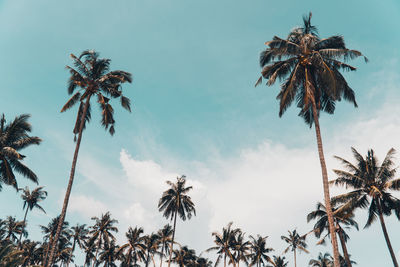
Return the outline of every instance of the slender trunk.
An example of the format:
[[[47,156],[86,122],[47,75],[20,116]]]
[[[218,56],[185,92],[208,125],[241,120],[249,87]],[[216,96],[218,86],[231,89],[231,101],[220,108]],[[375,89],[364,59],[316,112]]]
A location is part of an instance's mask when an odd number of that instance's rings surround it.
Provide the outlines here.
[[[98,246],[97,245],[95,256],[92,267],[94,267],[94,266],[97,261],[97,257],[99,249],[101,246],[101,237],[100,235]]]
[[[160,267],[162,267],[162,263],[163,257],[164,253],[163,255],[164,249],[165,244],[163,243],[161,251],[160,260]]]
[[[170,251],[169,261],[168,263],[168,267],[170,267],[173,251],[174,238],[175,236],[176,227],[177,211],[175,211],[174,220],[173,230],[172,239]]]
[[[20,234],[19,240],[19,244],[22,249],[22,235],[26,226],[25,223],[26,223],[26,219],[29,208],[28,204],[27,207],[24,217],[23,224],[23,228]]]
[[[319,156],[322,174],[323,184],[324,197],[327,216],[328,216],[329,228],[331,239],[333,251],[334,267],[340,267],[339,255],[338,246],[333,217],[331,205],[330,201],[330,197],[328,179],[327,169],[324,156],[322,141],[321,135],[318,115],[315,101],[316,100],[312,99],[312,109],[316,134],[318,149]]]
[[[395,267],[399,267],[397,260],[390,241],[385,224],[382,211],[381,204],[378,200],[378,209],[379,217],[383,233],[389,250],[393,263]]]
[[[346,262],[347,267],[352,267],[352,266],[348,253],[347,249],[343,232],[342,228],[339,225],[338,228],[338,233],[342,248],[344,257]]]
[[[76,240],[74,240],[72,249],[71,250],[70,254],[68,258],[67,265],[66,263],[67,267],[69,267],[69,264],[75,248],[76,242]]]
[[[149,252],[148,250],[146,259],[146,263],[145,267],[148,267],[149,259],[150,255],[149,257]]]
[[[295,267],[297,267],[296,256],[296,249],[294,249],[294,263]]]
[[[224,267],[226,267],[226,253],[224,256]]]
[[[154,259],[154,255],[151,255],[152,263],[153,261],[153,266],[156,267],[156,265]]]
[[[90,94],[87,98],[82,114],[79,128],[79,132],[72,163],[69,180],[64,200],[63,205],[62,211],[60,216],[56,233],[55,237],[53,241],[54,245],[52,245],[51,253],[50,254],[47,267],[51,267],[53,263],[53,259],[56,247],[65,218],[67,210],[69,199],[71,193],[75,172],[78,156],[82,135],[83,129],[85,122],[86,115],[88,110],[90,99]]]
[[[53,240],[52,241],[52,236],[49,237],[49,242],[48,242],[46,250],[44,259],[43,266],[46,266],[48,261],[48,256],[50,248],[50,246]]]

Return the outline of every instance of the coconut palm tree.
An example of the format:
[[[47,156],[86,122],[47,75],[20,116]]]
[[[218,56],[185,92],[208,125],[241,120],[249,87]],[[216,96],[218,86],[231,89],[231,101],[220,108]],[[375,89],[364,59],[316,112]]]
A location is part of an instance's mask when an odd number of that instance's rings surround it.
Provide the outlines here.
[[[166,224],[163,228],[158,231],[157,233],[160,239],[159,240],[161,248],[160,257],[160,267],[162,267],[162,265],[164,253],[165,251],[165,255],[169,255],[169,247],[171,243],[172,239],[173,230],[170,224]]]
[[[236,235],[232,249],[233,253],[233,257],[236,261],[237,265],[235,266],[239,267],[240,263],[240,261],[243,261],[247,266],[249,265],[248,260],[250,256],[250,241],[245,241],[245,233],[243,233],[239,228],[239,233]]]
[[[223,256],[224,262],[224,267],[226,267],[226,259],[228,258],[233,264],[235,267],[235,261],[234,259],[232,250],[235,243],[235,239],[238,234],[240,233],[240,229],[236,228],[232,228],[232,222],[231,222],[226,225],[228,226],[223,228],[222,233],[214,232],[211,234],[214,236],[214,240],[215,246],[212,247],[206,250],[206,252],[215,251],[217,251],[218,256],[215,263],[215,266],[217,266],[222,258]]]
[[[196,262],[197,257],[195,251],[192,249],[190,249],[186,246],[182,246],[179,250],[174,250],[173,253],[174,257],[173,255],[172,261],[176,263],[179,267],[192,266],[194,266]]]
[[[116,262],[116,261],[120,259],[118,251],[119,251],[119,246],[115,244],[115,240],[111,240],[111,242],[107,243],[104,244],[104,249],[100,252],[99,257],[99,263],[104,263],[103,267],[117,267]]]
[[[93,97],[97,97],[97,101],[102,112],[102,118],[101,122],[105,129],[109,131],[112,136],[115,131],[114,127],[115,121],[113,115],[114,111],[110,103],[110,98],[120,98],[121,106],[131,112],[130,100],[122,94],[121,84],[127,82],[132,83],[132,75],[127,72],[119,70],[113,71],[109,71],[111,60],[100,58],[98,53],[92,50],[87,50],[77,57],[71,53],[75,68],[68,66],[66,67],[70,72],[71,76],[69,80],[68,90],[68,94],[73,95],[62,108],[61,113],[71,108],[78,102],[80,103],[73,133],[78,136],[76,143],[69,180],[64,200],[59,224],[55,238],[55,243],[58,240],[62,225],[66,215],[69,199],[71,193],[82,135],[84,129],[91,116],[90,113],[91,108],[90,101]],[[48,265],[48,267],[52,265],[55,246],[53,246]],[[76,92],[79,87],[80,89]]]
[[[321,111],[333,114],[335,110],[335,104],[342,99],[351,102],[357,107],[354,92],[349,86],[340,72],[342,70],[352,71],[357,69],[344,62],[363,55],[358,51],[347,49],[342,36],[334,36],[322,39],[318,36],[316,27],[311,24],[311,13],[303,18],[304,26],[293,29],[285,40],[275,36],[272,41],[264,43],[269,47],[260,55],[261,75],[255,86],[261,83],[263,78],[267,80],[267,85],[273,85],[277,78],[284,80],[277,98],[280,103],[279,117],[280,117],[295,100],[300,110],[299,114],[309,126],[315,125],[318,150],[322,174],[325,203],[327,209],[334,257],[335,267],[339,267],[339,253],[331,209],[327,170],[324,155],[319,120]]]
[[[347,267],[352,267],[351,263],[347,249],[346,243],[349,237],[343,228],[355,227],[358,231],[358,225],[354,219],[354,214],[347,212],[341,208],[341,206],[332,208],[336,231],[338,234],[341,244],[343,252],[344,257],[346,261]],[[317,243],[321,244],[324,243],[325,238],[330,235],[329,230],[328,220],[325,206],[322,203],[318,202],[315,211],[309,213],[307,217],[307,222],[310,222],[311,220],[318,219],[313,228],[313,231],[316,237],[320,238],[322,233],[326,230],[328,233]]]
[[[251,251],[250,258],[250,266],[256,265],[256,267],[261,267],[261,263],[264,267],[265,263],[263,262],[271,262],[271,258],[267,254],[273,251],[273,249],[268,247],[267,248],[266,241],[268,237],[268,236],[263,237],[259,235],[255,238],[254,237],[250,235],[250,247]]]
[[[24,202],[23,207],[24,210],[26,206],[25,216],[24,214],[23,224],[25,228],[26,224],[26,220],[27,214],[29,210],[32,211],[34,207],[46,213],[45,211],[38,203],[43,200],[47,197],[47,192],[42,189],[45,187],[38,187],[31,192],[30,191],[28,187],[25,187],[25,189],[23,189],[23,193],[21,196]],[[19,244],[21,244],[22,240],[22,231],[19,238]]]
[[[288,262],[285,261],[285,257],[275,256],[273,256],[273,260],[269,262],[272,264],[270,265],[265,266],[267,267],[287,267]]]
[[[5,234],[5,239],[12,242],[16,242],[18,241],[18,237],[17,236],[22,234],[27,237],[27,233],[24,227],[24,223],[21,221],[17,221],[15,217],[9,216],[3,222],[2,226],[4,230]]]
[[[28,120],[31,116],[28,114],[24,114],[16,117],[14,120],[7,124],[3,113],[0,119],[0,191],[3,184],[10,185],[18,190],[18,186],[14,171],[34,182],[38,184],[38,177],[34,172],[23,163],[24,156],[19,151],[33,144],[39,145],[42,140],[38,137],[28,135],[32,131],[32,127]]]
[[[96,246],[96,250],[92,267],[94,267],[97,261],[97,257],[99,250],[104,245],[108,245],[111,241],[115,241],[115,238],[113,234],[118,232],[118,228],[113,225],[119,222],[111,217],[110,211],[105,213],[106,214],[102,214],[100,218],[96,217],[90,218],[96,222],[91,228],[89,232],[90,236],[89,243]]]
[[[280,238],[290,245],[284,250],[284,253],[286,253],[290,250],[293,251],[294,255],[294,265],[295,267],[297,266],[296,259],[296,252],[298,248],[300,251],[304,251],[305,253],[309,253],[307,249],[306,250],[307,245],[305,241],[306,235],[300,236],[296,230],[291,231],[288,231],[288,236],[280,236],[282,237]]]
[[[89,231],[86,227],[86,224],[82,224],[82,225],[77,224],[76,226],[71,227],[72,233],[71,237],[72,239],[72,247],[71,251],[70,256],[67,262],[67,267],[69,266],[70,260],[71,259],[76,247],[77,244],[80,249],[84,249],[85,243],[88,238]]]
[[[333,265],[333,259],[329,253],[324,253],[326,254],[319,253],[319,255],[317,259],[311,259],[309,262],[309,266],[316,267],[332,267]]]
[[[347,193],[339,195],[331,200],[338,203],[344,203],[342,209],[352,211],[359,208],[363,209],[368,208],[368,218],[364,228],[368,227],[379,218],[382,229],[394,266],[399,267],[389,237],[384,220],[384,216],[390,216],[393,211],[400,220],[400,200],[392,195],[392,191],[400,191],[400,179],[394,179],[396,172],[394,160],[395,149],[391,148],[380,165],[373,150],[369,150],[365,159],[356,149],[352,148],[353,155],[356,161],[354,164],[338,156],[335,157],[344,165],[345,170],[333,170],[338,177],[330,182],[339,186],[344,186],[353,190]]]
[[[150,259],[152,260],[154,267],[155,267],[154,254],[156,254],[158,250],[160,242],[160,238],[158,234],[154,233],[152,233],[149,235],[144,236],[144,243],[146,251],[146,265],[144,266],[148,267],[148,265],[150,261]]]
[[[160,212],[163,212],[163,216],[168,219],[174,221],[172,238],[170,248],[170,252],[173,251],[173,247],[176,230],[176,220],[178,215],[184,222],[187,219],[191,219],[192,215],[196,215],[195,206],[191,199],[192,198],[186,194],[193,188],[190,186],[186,187],[186,178],[183,174],[181,177],[177,177],[176,183],[169,181],[166,182],[170,187],[168,190],[164,191],[160,200],[159,199],[158,207]],[[170,253],[168,267],[170,267],[172,255],[172,253]]]
[[[128,231],[125,235],[127,239],[128,243],[125,244],[120,247],[120,250],[124,252],[126,250],[127,250],[123,262],[124,266],[130,267],[133,262],[134,267],[135,265],[136,267],[138,261],[145,261],[146,247],[144,241],[144,237],[143,235],[144,231],[142,227],[138,227],[136,226],[135,228],[129,227]]]
[[[212,261],[211,261],[208,259],[200,256],[198,257],[197,258],[195,263],[195,267],[212,267],[213,265]]]

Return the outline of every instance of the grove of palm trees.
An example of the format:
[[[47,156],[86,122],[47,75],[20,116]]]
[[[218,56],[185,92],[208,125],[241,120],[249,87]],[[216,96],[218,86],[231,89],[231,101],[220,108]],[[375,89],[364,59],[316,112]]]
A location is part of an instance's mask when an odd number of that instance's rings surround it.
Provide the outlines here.
[[[15,24],[0,27],[7,42],[24,38],[5,49],[0,122],[0,195],[2,206],[0,217],[0,267],[219,267],[303,267],[399,266],[400,185],[398,145],[400,130],[397,103],[400,98],[398,87],[398,42],[379,37],[393,26],[396,16],[379,15],[382,21],[375,22],[337,6],[328,7],[327,3],[300,4],[268,3],[258,0],[253,3],[190,3],[179,0],[175,3],[128,1],[52,3],[45,0],[23,6],[7,0],[0,10],[19,14]],[[386,7],[366,6],[367,10],[390,10]],[[400,16],[400,5],[390,11]]]

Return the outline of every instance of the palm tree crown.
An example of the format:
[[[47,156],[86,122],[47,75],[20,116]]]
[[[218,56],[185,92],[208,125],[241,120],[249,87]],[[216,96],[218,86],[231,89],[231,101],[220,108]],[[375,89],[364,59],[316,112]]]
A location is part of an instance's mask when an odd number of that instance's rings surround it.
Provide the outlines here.
[[[26,114],[18,116],[11,122],[7,124],[3,113],[0,119],[0,191],[2,188],[2,184],[10,185],[17,189],[18,189],[17,181],[14,172],[15,171],[32,181],[38,184],[38,179],[36,174],[32,170],[21,162],[26,157],[18,151],[34,144],[39,145],[42,140],[38,137],[28,135],[32,129],[31,125],[28,121],[30,115]]]
[[[255,238],[252,236],[250,236],[250,247],[251,251],[250,258],[251,259],[250,264],[251,266],[256,265],[256,267],[260,267],[261,265],[265,265],[264,261],[269,262],[271,261],[271,259],[268,255],[268,253],[272,252],[274,250],[272,248],[268,248],[266,244],[267,236],[263,237],[259,235]]]

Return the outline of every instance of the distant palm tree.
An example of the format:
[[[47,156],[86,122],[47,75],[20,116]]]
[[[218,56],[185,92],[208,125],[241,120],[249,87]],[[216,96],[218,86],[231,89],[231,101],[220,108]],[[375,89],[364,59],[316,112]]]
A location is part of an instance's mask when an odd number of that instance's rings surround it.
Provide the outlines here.
[[[394,266],[399,267],[389,238],[383,216],[390,216],[393,210],[399,220],[400,218],[400,200],[392,195],[390,191],[400,191],[400,179],[394,179],[396,172],[395,164],[393,160],[395,151],[394,148],[390,149],[380,166],[373,150],[370,149],[365,159],[356,149],[352,148],[353,155],[356,160],[355,165],[340,157],[335,156],[344,165],[346,170],[334,170],[338,177],[329,183],[339,185],[343,185],[354,190],[352,191],[335,197],[331,200],[338,203],[345,203],[342,208],[344,210],[354,210],[360,208],[368,208],[368,218],[365,227],[368,227],[379,217],[383,233],[393,262]]]
[[[160,267],[162,267],[164,253],[165,251],[165,255],[169,255],[169,247],[171,243],[172,239],[173,230],[170,224],[166,224],[163,228],[158,231],[159,241],[161,246],[160,261]]]
[[[96,217],[90,218],[96,222],[91,228],[89,232],[90,238],[88,243],[92,244],[96,246],[96,250],[92,267],[94,267],[97,262],[97,257],[99,250],[104,245],[108,245],[111,241],[115,241],[115,238],[113,234],[118,232],[118,228],[113,225],[119,222],[111,217],[110,211],[105,213],[106,214],[102,214],[100,218]]]
[[[288,262],[285,261],[285,257],[275,256],[273,256],[273,260],[270,263],[273,265],[268,265],[265,267],[286,267],[288,263]]]
[[[32,211],[34,207],[46,213],[45,211],[38,203],[43,200],[47,197],[47,192],[42,189],[45,187],[38,187],[31,192],[30,191],[28,187],[27,186],[24,190],[23,188],[23,193],[21,196],[24,202],[23,207],[24,210],[26,206],[25,216],[24,214],[23,224],[25,228],[26,224],[26,220],[27,214],[29,210]],[[22,238],[22,231],[19,238],[19,243],[21,246]]]
[[[192,198],[186,194],[193,188],[190,186],[186,187],[186,178],[183,174],[181,177],[177,177],[177,182],[175,183],[167,180],[167,184],[171,187],[168,190],[164,191],[162,196],[158,204],[159,211],[163,212],[163,216],[169,219],[174,221],[173,227],[173,231],[170,249],[170,252],[173,252],[173,247],[176,230],[176,220],[178,215],[184,222],[187,219],[191,219],[192,214],[196,215],[195,206],[191,199]],[[168,267],[170,267],[171,262],[172,254],[170,253]]]
[[[28,136],[32,129],[31,125],[28,121],[30,115],[26,114],[18,116],[11,122],[7,124],[3,113],[0,119],[0,191],[2,188],[2,184],[10,185],[17,189],[18,189],[17,181],[14,172],[15,171],[32,181],[38,184],[38,179],[36,174],[32,170],[21,162],[26,157],[18,152],[19,151],[33,144],[39,145],[42,140],[38,137]]]
[[[232,251],[235,241],[236,236],[240,233],[240,229],[236,228],[232,229],[232,222],[231,222],[227,225],[228,226],[223,228],[222,233],[214,232],[211,234],[213,235],[215,239],[214,240],[215,246],[212,247],[206,250],[206,252],[215,251],[217,251],[218,256],[216,260],[215,265],[216,266],[218,265],[222,257],[223,257],[224,261],[224,267],[226,267],[226,259],[228,258],[233,264],[235,267],[235,262]]]
[[[155,267],[154,254],[156,254],[158,250],[160,242],[160,238],[157,233],[152,233],[149,235],[144,236],[144,242],[146,250],[146,265],[144,266],[148,267],[150,260],[150,258],[153,262],[154,267]]]
[[[172,261],[176,263],[179,267],[193,266],[196,264],[196,260],[197,258],[194,250],[193,249],[189,249],[187,246],[183,246],[178,250],[174,250],[173,252],[174,258],[173,256]]]
[[[143,234],[144,232],[143,228],[139,227],[140,228],[136,227],[134,229],[130,227],[129,227],[128,231],[125,235],[127,239],[128,243],[125,244],[120,247],[120,250],[123,251],[127,250],[125,257],[123,261],[124,266],[130,267],[133,262],[134,267],[135,265],[136,267],[138,261],[145,261],[146,246],[144,242],[144,238]]]
[[[235,266],[239,267],[240,263],[240,261],[243,261],[247,266],[249,265],[248,260],[250,256],[250,241],[246,241],[245,238],[245,233],[244,233],[240,231],[236,236],[234,242],[233,248],[232,249],[234,253],[234,257],[233,257],[236,261],[237,265]]]
[[[211,261],[208,259],[200,256],[198,257],[197,258],[194,266],[197,267],[212,267],[213,265],[212,261]]]
[[[319,255],[317,259],[313,259],[309,261],[309,266],[316,267],[332,267],[333,265],[333,259],[329,253],[324,253],[326,254],[319,253]]]
[[[24,228],[24,223],[21,221],[17,221],[15,217],[9,216],[3,222],[2,227],[4,228],[5,234],[5,239],[14,242],[18,241],[18,239],[17,235],[21,235],[22,234],[26,236],[27,236],[27,233]]]
[[[22,267],[39,265],[39,264],[41,260],[40,246],[40,242],[32,241],[28,240],[24,240],[22,244],[22,249],[21,247],[22,255],[21,253],[22,260],[21,265]]]
[[[333,114],[335,110],[335,103],[343,98],[357,106],[354,92],[348,85],[340,70],[352,71],[357,69],[343,62],[363,55],[359,51],[347,49],[342,36],[334,36],[323,39],[319,38],[317,28],[311,24],[311,13],[303,18],[304,26],[293,29],[285,40],[275,36],[272,41],[264,43],[269,47],[260,55],[261,75],[255,86],[261,83],[263,78],[268,80],[267,85],[273,85],[277,78],[284,80],[277,98],[280,102],[279,116],[282,116],[289,106],[295,101],[300,110],[299,116],[303,117],[305,121],[311,127],[314,122],[323,182],[323,188],[328,215],[334,257],[335,267],[339,267],[339,256],[337,240],[334,234],[335,229],[331,210],[327,170],[324,155],[319,122],[319,116],[321,111]]]
[[[346,261],[347,267],[352,267],[351,263],[347,249],[346,243],[349,237],[343,228],[345,227],[348,228],[351,226],[358,230],[358,226],[357,222],[353,218],[355,214],[346,212],[339,207],[333,207],[333,215],[335,224],[344,255]],[[317,243],[324,243],[325,238],[330,235],[329,230],[328,220],[325,207],[322,203],[318,202],[316,208],[316,210],[308,214],[307,218],[307,222],[310,222],[311,220],[318,219],[313,228],[316,237],[320,238],[321,234],[326,230],[328,233]]]
[[[293,251],[294,255],[294,265],[295,267],[297,266],[296,259],[296,253],[297,249],[298,249],[307,253],[309,253],[307,249],[306,250],[307,245],[305,241],[306,235],[300,236],[296,230],[291,231],[288,231],[288,236],[280,236],[282,237],[280,238],[290,245],[284,250],[284,253],[286,253],[290,250]]]
[[[250,266],[256,265],[256,267],[261,267],[261,263],[264,267],[265,263],[263,262],[271,262],[271,258],[267,255],[274,250],[272,248],[268,248],[266,244],[266,239],[268,238],[267,236],[263,237],[259,235],[255,238],[252,236],[250,236],[250,247],[251,251],[250,258]]]
[[[86,227],[86,224],[82,224],[82,225],[77,224],[76,226],[71,227],[72,232],[72,236],[71,236],[73,240],[72,243],[72,247],[69,259],[68,258],[67,267],[68,267],[73,254],[75,250],[76,244],[77,244],[80,249],[84,249],[84,247],[85,243],[88,238],[89,231]]]
[[[114,239],[113,241],[112,239],[110,243],[105,243],[104,246],[103,250],[100,252],[99,257],[100,258],[99,263],[104,263],[103,267],[117,267],[116,262],[118,259],[119,261],[119,256],[118,252],[119,248],[117,244],[116,246]]]
[[[78,136],[76,143],[69,180],[64,200],[59,224],[55,238],[55,242],[57,242],[63,221],[65,220],[69,199],[71,193],[82,135],[84,129],[91,116],[90,113],[91,108],[90,103],[91,97],[97,97],[97,101],[102,112],[102,117],[101,124],[113,135],[115,131],[114,126],[115,121],[113,115],[114,111],[110,103],[110,98],[120,98],[122,107],[131,112],[130,100],[122,94],[121,84],[127,82],[132,83],[132,75],[127,72],[119,70],[115,71],[109,71],[111,60],[100,58],[98,53],[92,50],[86,50],[78,57],[72,54],[70,55],[74,61],[75,68],[68,66],[71,76],[69,80],[68,90],[68,94],[74,94],[66,103],[61,110],[61,113],[69,109],[79,102],[80,103],[73,133]],[[52,266],[53,261],[54,247],[53,247],[48,265],[48,267]],[[74,91],[78,88],[80,88],[77,93]]]

